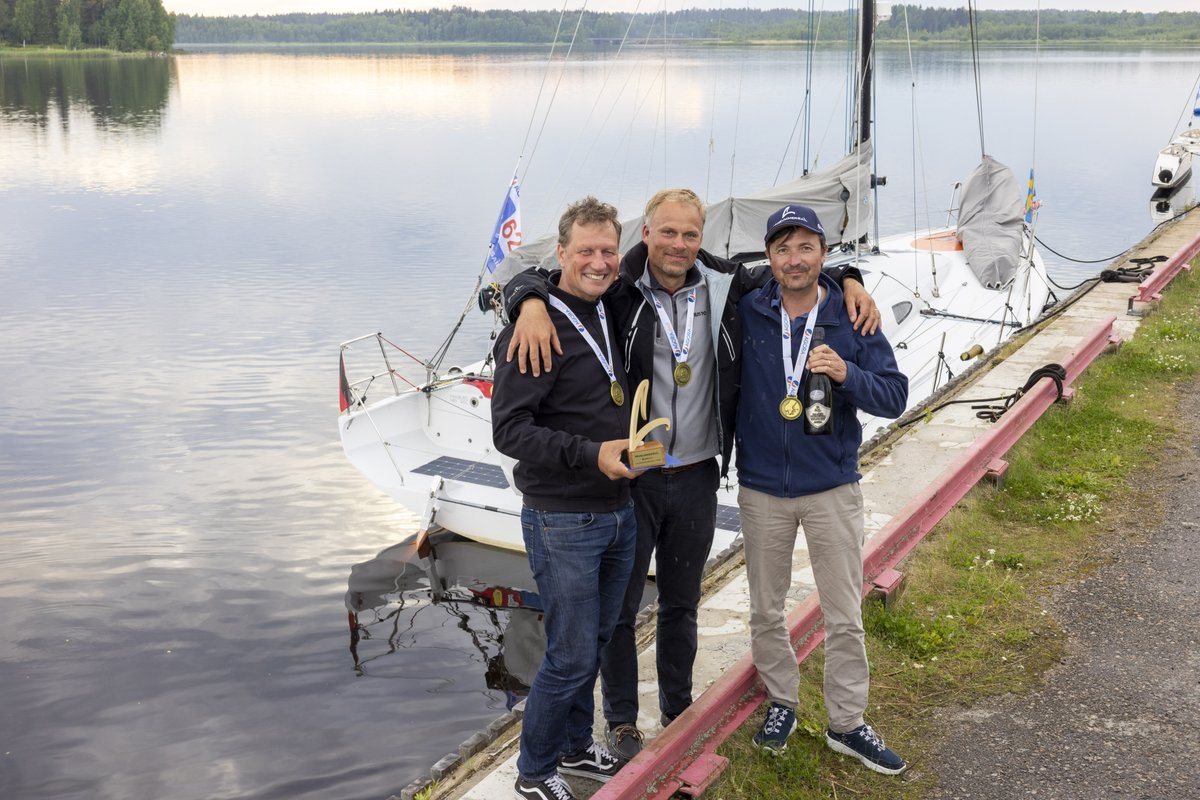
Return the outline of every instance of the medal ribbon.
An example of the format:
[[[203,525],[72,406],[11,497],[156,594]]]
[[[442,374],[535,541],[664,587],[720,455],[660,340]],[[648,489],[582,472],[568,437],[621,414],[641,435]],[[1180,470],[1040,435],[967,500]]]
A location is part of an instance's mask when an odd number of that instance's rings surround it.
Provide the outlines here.
[[[697,289],[694,285],[689,291],[687,297],[688,306],[683,343],[681,345],[674,330],[673,326],[656,294],[652,290],[650,294],[660,320],[667,335],[676,363],[683,364],[687,362],[693,335],[693,326],[696,304],[696,293]]]
[[[788,397],[797,397],[800,386],[799,376],[803,373],[822,297],[819,286],[817,301],[810,312],[803,332],[801,345],[794,362],[791,357],[791,321],[784,307],[782,297],[780,299],[782,354]]]
[[[607,359],[601,351],[596,341],[579,319],[561,299],[556,296],[552,295],[548,298],[551,306],[563,313],[579,332],[592,349],[608,376],[611,384],[617,383],[612,364],[611,347],[606,322],[606,316],[602,302],[597,302],[596,307],[604,337]]]

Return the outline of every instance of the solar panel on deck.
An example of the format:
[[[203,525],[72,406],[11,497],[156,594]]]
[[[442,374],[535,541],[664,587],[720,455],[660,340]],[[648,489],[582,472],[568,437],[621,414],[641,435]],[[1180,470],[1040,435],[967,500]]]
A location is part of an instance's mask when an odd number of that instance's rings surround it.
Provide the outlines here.
[[[412,470],[413,473],[433,476],[496,488],[508,488],[509,484],[499,466],[457,458],[443,456]]]
[[[740,513],[737,507],[717,504],[716,523],[715,527],[718,529],[739,532],[740,530]]]

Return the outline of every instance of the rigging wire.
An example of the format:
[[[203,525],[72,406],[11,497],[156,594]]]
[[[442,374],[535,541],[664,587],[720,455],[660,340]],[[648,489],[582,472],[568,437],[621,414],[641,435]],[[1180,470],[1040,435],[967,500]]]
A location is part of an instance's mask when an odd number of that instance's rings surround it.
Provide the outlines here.
[[[703,198],[706,207],[710,202],[710,193],[715,151],[715,136],[717,93],[717,81],[713,81],[710,103],[710,124],[706,167],[705,188]],[[722,28],[724,21],[723,17],[724,9],[722,9],[718,17],[717,26],[718,33]]]
[[[454,339],[464,323],[467,316],[477,303],[476,299],[482,286],[484,275],[487,271],[486,258],[476,278],[475,284],[455,324],[427,364],[427,368],[436,373],[447,354]],[[565,0],[551,48],[546,67],[530,119],[514,173],[519,169],[527,147],[550,68],[566,11],[566,0]],[[558,87],[561,83],[563,71],[560,69],[558,81],[547,105],[537,137],[529,154],[521,181],[527,173],[537,149],[541,134],[545,127]],[[584,11],[582,8],[568,50],[568,55],[575,42]],[[491,335],[496,336],[495,326]]]
[[[535,100],[534,105],[520,151],[521,155],[519,159],[523,157],[530,138],[537,115],[537,110],[540,106],[542,97],[550,71],[555,50],[561,33],[567,7],[568,0],[564,0],[554,36],[547,59],[546,64]],[[527,163],[525,171],[521,177],[522,184],[530,166]],[[545,113],[549,114],[549,107]]]
[[[1035,56],[1034,85],[1031,158],[1030,162],[1031,176],[1031,182],[1036,164],[1038,107],[1040,67],[1040,0],[1038,0],[1035,25]]]
[[[812,0],[809,1],[809,19],[810,41],[807,49],[806,62],[807,71],[805,107],[808,120],[803,130],[802,174],[806,175],[812,170],[811,143],[811,110],[812,78],[814,70],[816,46],[820,36],[820,29],[822,18],[820,13],[814,13],[814,5]]]
[[[738,137],[740,126],[740,114],[742,93],[745,72],[743,64],[743,68],[739,70],[738,87],[735,106],[732,147],[730,158],[730,167],[728,196],[732,198],[734,195],[734,181],[738,141]]]
[[[527,173],[549,118],[549,112],[553,105],[566,70],[561,68],[558,73],[558,77],[548,103],[546,112],[543,116],[541,125],[533,145],[533,150],[530,155],[530,159],[525,169]],[[567,49],[566,58],[569,58],[577,40],[583,17],[586,12],[587,5],[586,0],[581,7],[570,42]]]
[[[910,114],[912,129],[913,153],[912,160],[913,180],[913,233],[923,229],[928,233],[931,229],[928,201],[929,195],[923,158],[923,150],[918,119],[917,86],[915,64],[913,58],[908,12],[908,5],[904,7],[904,16],[907,50],[910,72]],[[930,271],[934,278],[934,296],[937,297],[937,264],[932,246],[928,251]],[[917,190],[919,176],[921,189],[920,203],[924,204],[925,216],[925,226],[920,226],[918,194]],[[920,273],[919,254],[914,260],[914,271]],[[918,285],[919,280],[918,275],[914,273],[914,286]]]
[[[593,136],[581,155],[576,155],[576,148],[572,149],[571,153],[563,159],[563,163],[575,164],[576,167],[571,177],[576,180],[568,180],[564,172],[557,173],[559,180],[555,187],[545,194],[549,197],[558,196],[560,184],[573,185],[589,163],[589,154],[598,151],[601,138],[608,129],[608,125],[620,99],[625,93],[634,74],[631,70],[624,83],[614,96],[605,116],[599,125],[593,126],[592,121],[598,114],[601,102],[608,94],[607,89],[615,72],[615,66],[624,51],[641,6],[641,0],[639,0],[630,16],[613,58],[605,67],[601,84],[586,118],[579,127],[580,130],[592,132]],[[578,137],[574,137],[576,147],[582,140]],[[566,200],[558,205],[566,205]]]
[[[976,99],[981,156],[986,155],[986,150],[984,134],[985,129],[983,114],[981,78],[979,59],[979,47],[975,5],[973,0],[968,0],[968,14]]]
[[[1200,73],[1198,73],[1197,78],[1193,85],[1189,100],[1185,102],[1184,107],[1176,121],[1176,126],[1172,131],[1172,138],[1174,138],[1175,133],[1178,129],[1178,119],[1187,115],[1189,119],[1187,127],[1191,128],[1191,122],[1195,120],[1196,116],[1196,109],[1200,107]],[[1192,109],[1189,113],[1188,105],[1192,105]]]
[[[846,102],[844,109],[845,141],[844,152],[851,152],[854,146],[854,121],[857,115],[857,94],[854,90],[858,83],[857,76],[858,71],[855,63],[858,24],[852,24],[848,16],[847,27],[845,80]]]
[[[658,113],[655,119],[654,138],[662,137],[662,168],[664,177],[667,173],[667,160],[668,152],[666,130],[668,118],[668,92],[667,88],[669,43],[668,36],[668,18],[667,1],[663,0],[662,9],[662,90],[659,96]],[[643,192],[643,196],[650,196],[649,188],[652,183],[653,163],[653,156],[647,165],[647,173],[646,186]],[[652,143],[651,151],[653,155],[654,148]]]
[[[803,176],[808,174],[808,137],[810,126],[807,121],[812,91],[813,58],[815,42],[813,34],[813,0],[809,0],[808,9],[808,40],[805,56],[805,67],[806,71],[804,95],[785,145],[775,177],[773,185],[778,185],[787,156],[798,130],[802,131],[802,143],[796,148],[796,158],[803,161]],[[801,121],[805,121],[804,127],[800,129]],[[793,165],[793,178],[795,175],[795,166]]]

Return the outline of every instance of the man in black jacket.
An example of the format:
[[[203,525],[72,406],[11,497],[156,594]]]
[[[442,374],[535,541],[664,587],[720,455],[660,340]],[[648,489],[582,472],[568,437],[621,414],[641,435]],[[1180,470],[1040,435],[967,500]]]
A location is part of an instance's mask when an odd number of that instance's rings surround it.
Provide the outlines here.
[[[498,357],[491,410],[494,442],[499,451],[518,460],[513,477],[523,496],[522,535],[544,611],[546,654],[531,686],[524,713],[515,797],[539,800],[571,800],[574,796],[562,773],[606,782],[622,764],[592,738],[594,688],[601,655],[619,616],[633,560],[636,529],[628,479],[634,476],[620,460],[627,446],[628,384],[621,359],[611,344],[616,338],[602,297],[617,277],[620,227],[615,208],[590,197],[569,207],[560,221],[557,253],[562,269],[547,291],[562,349],[558,369],[534,377]],[[499,336],[495,353],[505,353],[512,334],[511,325]]]
[[[701,249],[705,210],[697,194],[683,188],[659,191],[647,204],[641,240],[621,260],[620,277],[604,298],[613,313],[621,352],[633,386],[650,378],[649,418],[665,417],[673,422],[669,430],[658,429],[650,434],[681,462],[679,466],[642,472],[633,487],[638,533],[634,564],[617,628],[602,657],[601,671],[608,744],[615,754],[628,760],[641,749],[642,736],[638,726],[637,659],[634,626],[651,557],[654,553],[659,606],[656,637],[660,720],[664,726],[692,703],[692,672],[697,646],[697,614],[703,570],[714,538],[717,487],[731,456],[740,373],[741,322],[736,308],[742,295],[766,283],[772,275],[768,266],[749,269]],[[551,370],[550,349],[560,350],[556,332],[545,313],[546,275],[529,269],[505,286],[505,303],[517,323],[505,354],[524,370],[528,359],[531,373]],[[864,332],[878,327],[878,312],[862,286],[856,269],[843,274],[849,312]]]

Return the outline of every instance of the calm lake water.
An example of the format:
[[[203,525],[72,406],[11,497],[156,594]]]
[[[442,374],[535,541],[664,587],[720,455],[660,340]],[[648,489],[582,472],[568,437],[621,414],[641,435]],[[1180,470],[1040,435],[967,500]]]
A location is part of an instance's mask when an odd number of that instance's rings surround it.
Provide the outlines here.
[[[414,353],[430,355],[467,302],[510,176],[521,153],[526,235],[548,230],[566,202],[592,192],[633,213],[661,185],[688,185],[713,198],[763,187],[804,167],[790,139],[805,88],[803,51],[764,48],[588,56],[543,82],[545,54],[186,54],[171,59],[77,60],[0,59],[0,347],[6,390],[0,400],[0,797],[17,799],[386,798],[503,711],[512,697],[493,675],[501,633],[519,620],[465,604],[430,604],[405,588],[384,551],[414,531],[414,521],[345,463],[336,434],[337,343],[379,329]],[[992,49],[982,56],[985,149],[1023,177],[1036,165],[1042,241],[1069,257],[1098,260],[1118,254],[1151,230],[1149,168],[1191,102],[1200,56],[1192,50],[1060,50]],[[882,234],[944,219],[952,183],[972,170],[981,150],[969,51],[933,49],[915,52],[916,99],[905,51],[881,52],[878,102]],[[827,164],[845,147],[844,53],[819,52],[813,72],[810,160]],[[491,323],[472,312],[450,361],[472,361],[485,345]],[[1102,267],[1047,257],[1059,282],[1074,283]],[[352,643],[346,614],[357,606],[371,636]],[[531,113],[554,94],[554,110],[545,124]]]

